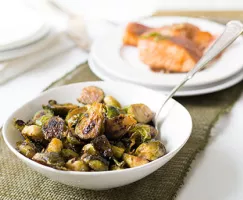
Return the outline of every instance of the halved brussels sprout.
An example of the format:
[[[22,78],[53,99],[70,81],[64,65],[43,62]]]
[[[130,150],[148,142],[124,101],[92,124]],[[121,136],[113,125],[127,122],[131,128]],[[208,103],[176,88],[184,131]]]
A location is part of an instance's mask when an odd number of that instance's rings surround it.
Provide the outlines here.
[[[159,141],[150,141],[146,143],[142,143],[137,149],[136,148],[135,155],[141,157],[150,161],[152,161],[158,159],[158,158],[164,156],[166,152],[166,150],[163,144]]]
[[[81,160],[76,159],[78,158],[73,158],[69,160],[68,161],[65,166],[69,169],[73,171],[88,171],[90,170],[88,165],[83,161]]]
[[[40,126],[43,124],[42,121],[44,118],[43,116],[46,116],[50,118],[54,115],[53,111],[52,111],[48,109],[45,109],[41,110],[35,113],[35,114],[32,120],[33,120],[34,123]]]
[[[41,164],[49,166],[56,168],[59,168],[64,166],[65,164],[64,160],[59,153],[53,152],[46,152],[42,153],[37,153],[32,157],[32,161],[33,160]]]
[[[45,139],[47,140],[51,140],[52,138],[56,138],[61,139],[63,134],[66,130],[66,128],[65,123],[63,119],[57,116],[53,116],[55,117],[51,117],[42,127],[42,129]]]
[[[62,141],[56,138],[53,138],[48,145],[46,149],[46,152],[53,152],[60,153],[63,147]]]
[[[83,143],[76,137],[75,137],[71,131],[68,131],[66,138],[69,143],[73,145],[79,145]]]
[[[125,148],[120,147],[112,145],[111,146],[111,147],[114,157],[119,159],[119,157],[120,159],[125,151]]]
[[[94,147],[100,154],[101,155],[104,157],[112,157],[113,155],[113,154],[110,143],[109,142],[105,135],[100,135],[102,136],[99,136],[92,140],[92,143]]]
[[[26,124],[23,120],[18,119],[14,119],[14,127],[21,132],[22,131]]]
[[[129,114],[133,116],[138,122],[143,123],[147,123],[151,121],[154,115],[154,114],[150,109],[149,107],[144,104],[134,104],[130,105],[127,109],[127,114]]]
[[[86,113],[82,115],[82,116],[75,128],[75,135],[76,135],[80,138],[85,140],[92,139],[103,133],[104,129],[104,109],[103,104],[99,103],[93,103]]]
[[[93,86],[89,86],[84,88],[83,89],[80,96],[77,100],[81,103],[86,104],[93,104],[94,102],[98,103],[102,102],[104,98],[104,94],[103,90],[100,89],[100,88]]]
[[[82,149],[83,154],[90,155],[98,155],[99,154],[97,150],[95,149],[93,145],[89,143],[89,144],[84,145]]]
[[[147,138],[151,138],[151,139],[156,137],[158,135],[158,131],[152,126],[147,124],[142,124],[141,123],[134,125],[129,131],[128,133],[130,137],[132,135],[136,132],[139,133],[142,135],[143,135],[144,139],[145,137]]]
[[[105,104],[109,106],[118,107],[116,108],[121,108],[121,105],[114,97],[110,96],[105,96],[104,101]]]
[[[70,149],[62,149],[61,152],[62,157],[66,160],[68,160],[74,158],[76,158],[80,155],[79,154]]]
[[[124,134],[125,135],[130,128],[132,126],[136,124],[136,120],[131,116],[120,114],[120,115],[110,119],[107,119],[105,125],[105,130],[106,130],[105,134],[109,140],[110,139],[113,140],[121,138]]]
[[[112,106],[106,106],[106,114],[107,118],[112,118],[118,116],[120,113],[118,109],[116,107]]]
[[[63,142],[63,148],[65,149],[69,149],[77,153],[79,153],[81,151],[82,147],[83,144],[75,145],[72,144],[67,141],[67,139],[64,139]]]
[[[30,138],[31,140],[38,141],[43,141],[44,137],[41,127],[36,125],[32,125],[28,126],[26,125],[23,129],[21,133],[22,133],[22,135],[26,138]]]
[[[87,111],[87,107],[79,107],[77,108],[76,108],[72,110],[69,111],[65,119],[66,122],[69,128],[75,128],[75,127],[78,122],[78,121],[82,114],[83,114]]]
[[[43,105],[43,109],[48,109],[52,111],[53,111],[56,116],[66,117],[66,116],[70,110],[72,110],[76,108],[78,108],[78,106],[71,103],[59,104],[54,100],[49,100],[48,105]]]
[[[37,152],[37,148],[36,148],[34,143],[33,143],[28,139],[23,140],[25,141],[21,141],[16,143],[17,149],[20,153],[27,157],[31,159]]]
[[[50,119],[50,118],[54,117],[50,115],[44,115],[42,116],[38,119],[35,121],[35,124],[42,127],[43,125],[47,123]]]
[[[143,158],[135,156],[125,153],[123,155],[123,159],[130,168],[131,168],[143,165],[149,162],[149,161]]]
[[[100,156],[96,155],[89,155],[83,158],[84,162],[88,164],[90,168],[94,170],[95,171],[107,171],[109,167],[109,162],[105,159]]]

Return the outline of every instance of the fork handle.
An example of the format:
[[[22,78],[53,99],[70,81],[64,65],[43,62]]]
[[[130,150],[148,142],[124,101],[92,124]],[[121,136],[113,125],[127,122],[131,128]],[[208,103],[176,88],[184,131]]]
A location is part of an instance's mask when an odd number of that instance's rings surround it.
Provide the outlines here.
[[[238,38],[243,31],[243,24],[239,21],[231,21],[227,23],[224,31],[220,36],[211,46],[197,63],[193,69],[187,73],[186,77],[175,87],[173,89],[167,96],[165,100],[160,108],[157,113],[155,119],[156,124],[156,128],[158,128],[158,117],[162,109],[169,99],[173,97],[176,92],[189,80],[199,71],[207,64],[218,55],[231,44]]]

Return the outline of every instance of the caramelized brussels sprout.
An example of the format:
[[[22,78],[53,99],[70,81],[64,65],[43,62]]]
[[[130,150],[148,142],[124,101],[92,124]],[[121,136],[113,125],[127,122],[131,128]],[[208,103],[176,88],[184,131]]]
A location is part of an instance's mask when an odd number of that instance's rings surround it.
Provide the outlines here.
[[[88,171],[90,170],[89,167],[84,161],[76,159],[77,158],[73,158],[71,159],[67,162],[65,166],[69,169],[73,171]]]
[[[111,147],[114,157],[119,159],[119,157],[120,159],[125,151],[125,148],[120,147],[111,145]]]
[[[61,152],[62,157],[66,160],[68,160],[74,158],[76,158],[80,155],[79,154],[70,149],[62,149]]]
[[[92,140],[92,143],[94,147],[100,154],[101,155],[104,157],[112,157],[113,155],[113,154],[110,143],[109,142],[105,135],[100,135],[102,136],[99,136]]]
[[[72,144],[67,141],[67,139],[64,139],[63,142],[63,148],[65,149],[69,149],[77,153],[79,153],[81,151],[82,147],[83,144],[75,145]]]
[[[75,135],[76,135],[80,138],[85,140],[89,139],[93,139],[99,135],[100,135],[103,133],[104,129],[104,109],[103,104],[99,103],[93,103],[86,113],[83,115],[78,123],[75,128]]]
[[[83,143],[77,138],[73,135],[74,134],[70,132],[72,131],[68,131],[67,135],[66,139],[67,137],[67,142],[68,142],[73,145],[79,145]]]
[[[104,98],[104,94],[103,90],[100,89],[100,88],[93,86],[89,86],[84,88],[83,89],[80,96],[77,100],[81,103],[86,104],[93,104],[94,102],[98,103],[102,102]]]
[[[17,149],[20,153],[27,157],[31,159],[37,152],[37,148],[35,147],[34,143],[33,143],[28,139],[23,140],[25,141],[21,141],[16,143]]]
[[[84,162],[88,164],[90,168],[94,170],[95,171],[107,171],[109,167],[109,162],[105,159],[100,156],[96,155],[91,155],[87,156],[83,158]]]
[[[42,127],[42,126],[48,122],[52,116],[50,115],[44,115],[42,116],[38,119],[35,121],[35,124]]]
[[[110,96],[105,96],[104,101],[105,104],[109,106],[118,107],[116,108],[121,108],[121,105],[114,97]]]
[[[41,141],[45,138],[44,137],[41,127],[36,125],[32,125],[28,126],[27,125],[23,128],[22,133],[22,135],[26,138],[30,138],[32,140],[37,141]]]
[[[52,138],[56,138],[60,139],[62,138],[62,134],[66,131],[65,123],[63,119],[57,116],[53,116],[55,117],[51,117],[42,127],[42,129],[45,139],[47,140],[51,140]]]
[[[14,124],[15,128],[21,132],[22,132],[22,131],[26,124],[23,120],[15,119],[14,120]]]
[[[89,143],[90,144],[85,144],[87,145],[83,146],[82,151],[84,154],[91,155],[98,155],[99,154],[97,150],[95,149],[93,145]]]
[[[66,122],[69,128],[75,128],[75,127],[78,122],[78,121],[82,114],[83,114],[87,111],[87,107],[79,107],[77,108],[76,108],[72,110],[69,111],[65,119]]]
[[[78,106],[70,103],[60,104],[56,104],[58,103],[54,100],[49,100],[48,105],[43,105],[43,109],[48,109],[54,112],[55,115],[63,117],[67,117],[66,116],[70,110],[72,110],[76,108],[78,108]]]
[[[42,125],[42,121],[44,119],[43,116],[48,116],[46,117],[50,118],[54,115],[53,111],[52,111],[48,109],[44,109],[42,110],[41,110],[35,113],[35,114],[32,120],[33,120],[34,123],[40,126]],[[42,120],[41,119],[42,117]]]
[[[46,152],[53,152],[60,153],[63,147],[62,141],[56,138],[53,138],[48,145],[46,149]]]
[[[130,129],[128,133],[129,135],[130,136],[134,134],[135,132],[141,134],[139,135],[144,135],[142,136],[149,139],[150,137],[151,139],[156,137],[158,134],[158,132],[154,127],[147,124],[139,124],[141,123],[137,124]]]
[[[112,118],[118,116],[120,113],[118,109],[116,107],[112,106],[106,106],[106,117],[108,118]]]
[[[135,156],[125,153],[123,155],[123,159],[130,168],[136,167],[142,165],[143,165],[149,162],[149,161],[143,158]]]
[[[107,137],[107,138],[112,140],[114,139],[118,139],[125,135],[132,125],[136,124],[136,120],[131,116],[127,116],[127,115],[120,114],[120,115],[110,119],[107,119],[105,125],[105,130],[106,130],[105,134]]]
[[[151,111],[149,107],[144,104],[134,104],[130,105],[127,109],[127,114],[129,114],[133,116],[138,122],[143,123],[147,123],[151,121],[154,115],[152,111]]]
[[[150,141],[146,143],[142,143],[137,149],[136,148],[135,155],[141,157],[150,161],[151,161],[155,160],[164,155],[165,155],[166,151],[164,145],[159,141]]]
[[[65,164],[64,160],[59,153],[53,152],[46,152],[42,153],[37,153],[32,157],[32,161],[33,160],[41,164],[49,166],[56,168],[60,168],[64,166]]]

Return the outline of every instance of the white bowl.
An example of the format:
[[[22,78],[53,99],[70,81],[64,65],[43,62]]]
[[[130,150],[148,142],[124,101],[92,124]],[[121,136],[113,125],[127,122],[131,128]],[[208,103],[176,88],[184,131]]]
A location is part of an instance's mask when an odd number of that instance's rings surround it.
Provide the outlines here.
[[[112,188],[122,186],[136,181],[150,174],[165,164],[181,149],[188,139],[190,135],[192,127],[192,123],[190,115],[184,107],[172,99],[168,103],[167,109],[164,110],[168,113],[160,128],[160,134],[158,138],[165,144],[167,151],[166,155],[154,161],[139,167],[126,169],[118,171],[90,172],[60,171],[37,163],[25,157],[16,150],[16,142],[22,140],[20,133],[13,127],[13,118],[17,118],[25,120],[31,119],[35,112],[41,109],[41,105],[47,103],[47,100],[54,99],[61,103],[69,102],[73,103],[77,103],[76,99],[80,95],[82,88],[92,85],[102,88],[106,94],[112,95],[120,101],[122,105],[126,105],[134,103],[143,103],[147,105],[155,112],[161,105],[165,96],[159,93],[149,89],[131,84],[107,81],[108,82],[86,82],[63,86],[46,91],[17,110],[9,117],[3,127],[3,136],[6,143],[10,150],[19,158],[30,167],[53,180],[72,186],[88,189],[99,190]],[[161,117],[166,113],[162,113]]]

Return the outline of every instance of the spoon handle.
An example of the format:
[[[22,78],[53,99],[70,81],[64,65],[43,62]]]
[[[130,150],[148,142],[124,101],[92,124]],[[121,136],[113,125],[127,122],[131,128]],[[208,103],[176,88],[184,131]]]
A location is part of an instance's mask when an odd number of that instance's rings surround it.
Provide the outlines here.
[[[175,93],[189,80],[199,71],[207,64],[225,49],[237,39],[243,31],[243,24],[239,21],[231,21],[227,23],[224,31],[220,36],[212,45],[197,63],[193,69],[187,73],[186,77],[169,93],[162,105],[158,111],[155,118],[156,126],[157,128],[158,124],[158,117],[162,109],[169,99],[174,96]]]

